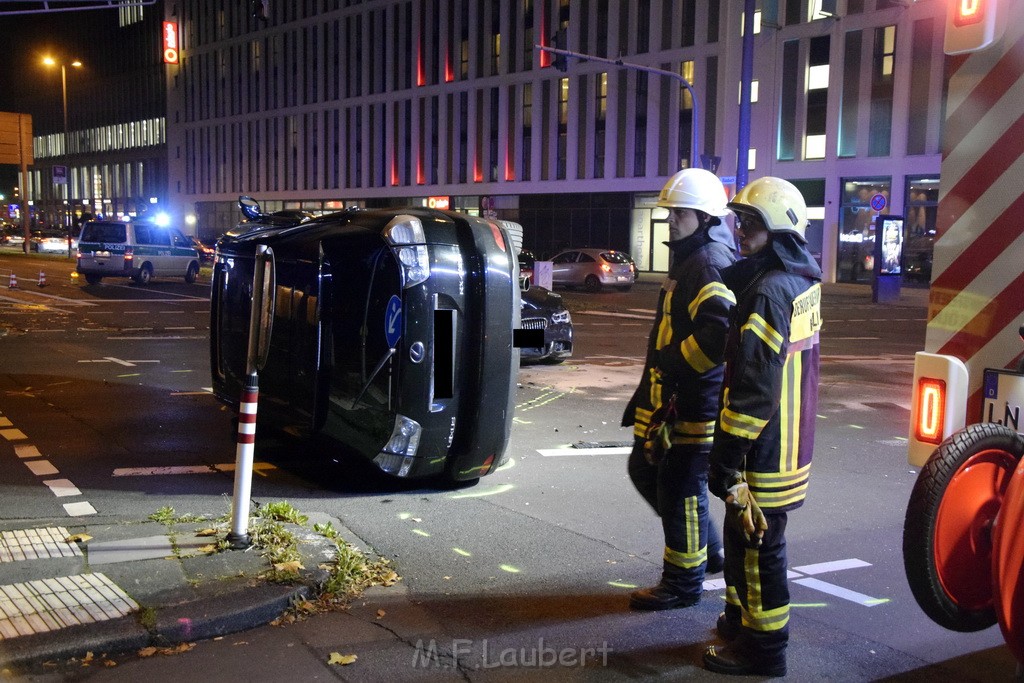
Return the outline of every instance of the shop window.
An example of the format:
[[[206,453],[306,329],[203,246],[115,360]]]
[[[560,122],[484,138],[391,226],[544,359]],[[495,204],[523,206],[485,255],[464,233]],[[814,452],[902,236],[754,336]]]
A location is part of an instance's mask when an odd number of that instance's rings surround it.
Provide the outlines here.
[[[931,278],[933,247],[936,233],[939,190],[940,186],[938,177],[912,177],[907,179],[905,218],[904,225],[905,229],[903,259],[904,282],[928,284]]]
[[[891,190],[891,178],[857,178],[843,180],[843,190],[840,214],[837,267],[837,281],[867,283],[872,281],[874,264],[875,220],[876,215],[890,213],[889,199]],[[876,206],[883,207],[877,211]]]

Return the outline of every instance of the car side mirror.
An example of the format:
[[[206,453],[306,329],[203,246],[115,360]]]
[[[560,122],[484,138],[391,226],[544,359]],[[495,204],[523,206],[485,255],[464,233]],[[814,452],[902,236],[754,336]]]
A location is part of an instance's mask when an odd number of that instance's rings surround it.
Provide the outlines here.
[[[250,220],[258,220],[262,215],[260,204],[253,198],[246,196],[240,196],[238,202],[239,207],[244,216]]]

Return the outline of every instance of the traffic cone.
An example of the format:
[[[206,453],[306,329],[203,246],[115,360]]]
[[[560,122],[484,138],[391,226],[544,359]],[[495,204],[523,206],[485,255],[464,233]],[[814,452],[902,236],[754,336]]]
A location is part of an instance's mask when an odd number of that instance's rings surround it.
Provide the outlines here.
[[[46,284],[45,273],[41,270],[39,273],[37,284],[39,287],[43,287],[47,285]]]
[[[10,289],[18,288],[17,278],[13,270],[10,275],[9,284]]]

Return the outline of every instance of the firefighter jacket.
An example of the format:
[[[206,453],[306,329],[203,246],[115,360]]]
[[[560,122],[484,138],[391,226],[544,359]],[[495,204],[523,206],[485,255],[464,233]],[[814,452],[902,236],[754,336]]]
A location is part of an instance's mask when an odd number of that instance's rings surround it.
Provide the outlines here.
[[[805,497],[812,457],[818,391],[821,271],[806,249],[790,235],[775,234],[769,247],[725,271],[722,276],[737,295],[725,353],[726,365],[721,404],[710,460],[709,489],[724,500],[727,487],[741,479],[747,481],[756,501],[766,513],[787,511],[801,506]]]
[[[624,425],[633,424],[635,437],[645,438],[652,419],[652,415],[666,404],[673,393],[677,393],[675,421],[671,436],[672,446],[688,445],[709,448],[712,440],[715,416],[722,378],[722,359],[730,311],[736,299],[722,281],[720,271],[734,262],[732,236],[725,226],[717,225],[680,240],[666,243],[672,252],[673,263],[660,292],[656,317],[649,339],[643,376],[624,417]]]

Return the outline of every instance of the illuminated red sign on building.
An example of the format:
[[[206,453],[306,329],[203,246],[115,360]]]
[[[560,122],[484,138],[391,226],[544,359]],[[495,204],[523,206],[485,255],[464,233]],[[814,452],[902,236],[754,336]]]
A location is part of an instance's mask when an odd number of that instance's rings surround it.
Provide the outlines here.
[[[163,61],[167,64],[178,64],[179,60],[179,55],[178,28],[176,22],[163,22]]]

